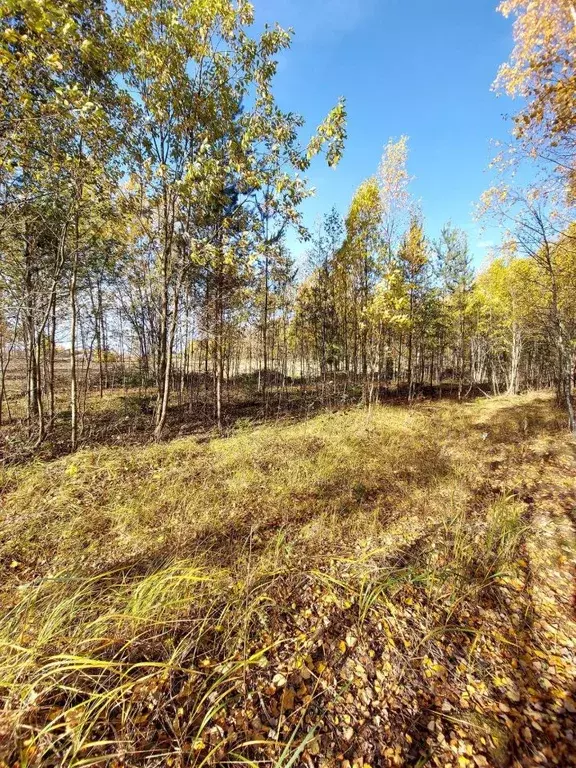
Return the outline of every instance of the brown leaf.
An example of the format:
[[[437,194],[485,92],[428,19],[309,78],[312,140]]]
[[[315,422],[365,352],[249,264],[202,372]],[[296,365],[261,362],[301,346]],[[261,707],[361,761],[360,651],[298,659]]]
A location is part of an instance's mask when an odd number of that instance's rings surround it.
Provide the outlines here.
[[[285,710],[290,710],[294,709],[295,696],[295,692],[293,688],[287,687],[284,691],[282,697],[282,708]]]

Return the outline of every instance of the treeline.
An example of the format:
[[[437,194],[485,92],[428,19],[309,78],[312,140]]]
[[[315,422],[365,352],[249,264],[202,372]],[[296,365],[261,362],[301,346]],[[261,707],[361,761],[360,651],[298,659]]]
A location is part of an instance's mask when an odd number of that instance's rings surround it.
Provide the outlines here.
[[[312,383],[322,398],[358,398],[370,404],[391,388],[413,398],[426,387],[451,387],[461,398],[475,386],[513,393],[523,388],[555,385],[574,427],[571,394],[574,372],[576,257],[571,227],[527,200],[517,239],[480,275],[475,276],[465,234],[448,223],[437,239],[427,236],[422,215],[410,197],[406,138],[388,142],[379,171],[358,188],[344,220],[333,211],[310,233],[303,228],[298,206],[311,193],[302,175],[318,153],[335,166],[344,148],[346,112],[340,100],[305,145],[300,145],[303,119],[278,107],[272,91],[278,53],[290,45],[290,34],[275,25],[257,34],[251,4],[229,0],[120,2],[109,8],[89,1],[31,4],[20,0],[3,0],[4,31],[1,38],[0,269],[0,405],[8,402],[7,373],[19,355],[24,355],[29,436],[39,445],[49,433],[58,411],[57,345],[68,348],[70,439],[73,450],[78,444],[88,389],[104,390],[120,380],[108,374],[119,358],[131,372],[124,385],[155,388],[154,433],[161,436],[173,397],[193,403],[200,376],[211,393],[215,424],[223,425],[223,388],[242,375],[255,374],[262,402],[295,380]],[[308,264],[296,266],[286,243],[290,228],[309,241]]]
[[[566,408],[573,429],[572,387],[575,376],[573,350],[576,333],[576,230],[561,221],[557,211],[547,216],[539,199],[514,200],[519,213],[516,219],[516,238],[508,241],[476,275],[465,232],[447,223],[437,238],[426,237],[423,218],[409,196],[409,177],[406,169],[407,143],[405,137],[386,146],[379,173],[359,186],[343,223],[335,212],[327,215],[313,236],[310,257],[312,272],[297,287],[290,331],[294,353],[299,355],[301,375],[317,374],[328,390],[339,383],[362,382],[364,402],[376,400],[384,388],[404,392],[410,399],[423,390],[441,395],[444,383],[460,398],[485,387],[491,392],[514,394],[529,388],[556,387],[558,399]]]
[[[175,345],[182,317],[194,313],[197,333],[210,337],[210,356],[215,371],[217,420],[220,415],[226,329],[245,313],[245,286],[288,225],[300,227],[299,203],[311,193],[302,177],[314,157],[323,152],[329,165],[338,163],[345,136],[345,106],[339,101],[304,147],[299,144],[304,122],[299,115],[279,109],[272,90],[278,53],[290,46],[291,34],[276,25],[256,34],[252,5],[244,0],[148,0],[107,4],[85,0],[36,4],[21,0],[3,0],[0,43],[1,137],[0,191],[2,268],[1,285],[4,348],[24,344],[27,361],[28,419],[36,424],[38,441],[42,441],[53,414],[46,409],[45,392],[53,389],[52,375],[44,376],[43,357],[52,355],[58,338],[70,347],[71,447],[78,441],[79,377],[76,368],[77,350],[90,348],[99,363],[111,347],[113,327],[128,323],[138,343],[135,350],[157,385],[156,434],[161,434],[168,406]]]

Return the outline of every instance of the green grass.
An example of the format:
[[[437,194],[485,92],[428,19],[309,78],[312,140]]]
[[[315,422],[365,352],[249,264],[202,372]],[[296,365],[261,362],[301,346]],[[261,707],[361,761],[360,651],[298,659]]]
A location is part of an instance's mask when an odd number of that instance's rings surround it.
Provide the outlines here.
[[[526,437],[526,415],[532,419],[534,440],[555,432],[559,416],[548,401],[528,396],[514,401],[499,399],[467,405],[442,404],[411,409],[382,407],[321,416],[298,424],[242,430],[228,438],[202,442],[189,438],[161,445],[87,450],[60,460],[4,469],[0,552],[4,565],[0,630],[0,688],[5,704],[0,720],[1,756],[10,765],[203,765],[228,762],[290,766],[309,755],[335,731],[333,754],[347,749],[347,716],[335,714],[346,700],[348,684],[333,671],[361,647],[369,647],[387,675],[410,692],[423,674],[422,659],[441,664],[443,635],[460,632],[464,646],[475,642],[477,630],[458,613],[463,603],[482,600],[487,587],[514,570],[525,532],[525,505],[513,495],[485,490],[487,465],[517,431]],[[282,694],[287,688],[296,690],[296,704]],[[416,747],[404,744],[406,765]]]

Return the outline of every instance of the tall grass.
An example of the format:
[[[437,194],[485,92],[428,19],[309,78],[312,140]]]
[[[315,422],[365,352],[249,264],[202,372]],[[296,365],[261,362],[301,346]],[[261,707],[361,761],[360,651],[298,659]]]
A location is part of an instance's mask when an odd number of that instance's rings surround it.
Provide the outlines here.
[[[412,659],[423,656],[423,643],[435,643],[435,631],[446,624],[446,585],[461,584],[447,602],[448,608],[468,593],[469,584],[495,579],[516,556],[524,530],[522,505],[508,496],[489,501],[471,523],[469,507],[483,481],[488,453],[481,431],[469,428],[489,405],[412,409],[378,408],[320,417],[291,426],[261,428],[203,444],[191,439],[144,447],[91,450],[54,462],[13,469],[5,474],[0,550],[5,565],[0,626],[0,689],[4,703],[0,729],[4,734],[0,757],[24,767],[67,765],[202,765],[228,761],[289,767],[314,746],[319,720],[328,705],[344,695],[327,667],[376,631],[388,638],[399,681],[410,678]],[[266,696],[279,698],[292,675],[307,692],[293,704],[287,696],[276,714],[269,714]],[[413,616],[402,608],[425,603],[416,629]]]

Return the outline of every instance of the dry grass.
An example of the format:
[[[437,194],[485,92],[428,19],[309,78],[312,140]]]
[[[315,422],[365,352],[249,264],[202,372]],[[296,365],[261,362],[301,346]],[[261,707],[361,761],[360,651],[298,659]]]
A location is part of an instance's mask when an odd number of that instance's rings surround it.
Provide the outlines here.
[[[0,552],[4,564],[0,634],[0,686],[5,705],[0,721],[0,756],[11,766],[145,765],[149,766],[245,763],[283,766],[362,762],[380,765],[414,765],[434,754],[427,742],[437,710],[445,699],[444,725],[454,718],[468,722],[468,744],[479,725],[459,713],[461,688],[484,686],[495,702],[499,696],[494,674],[506,665],[520,627],[508,592],[527,570],[523,561],[531,505],[519,479],[543,455],[570,450],[560,434],[562,419],[547,398],[532,395],[510,400],[499,398],[465,405],[443,404],[413,408],[380,408],[320,416],[300,424],[242,430],[229,438],[203,442],[190,438],[154,446],[87,450],[61,460],[5,469],[0,481],[3,489]],[[499,766],[497,728],[487,715],[473,752]],[[513,638],[494,639],[489,625],[510,615]],[[434,747],[449,765],[441,738]],[[448,681],[456,686],[455,700],[448,692]]]

